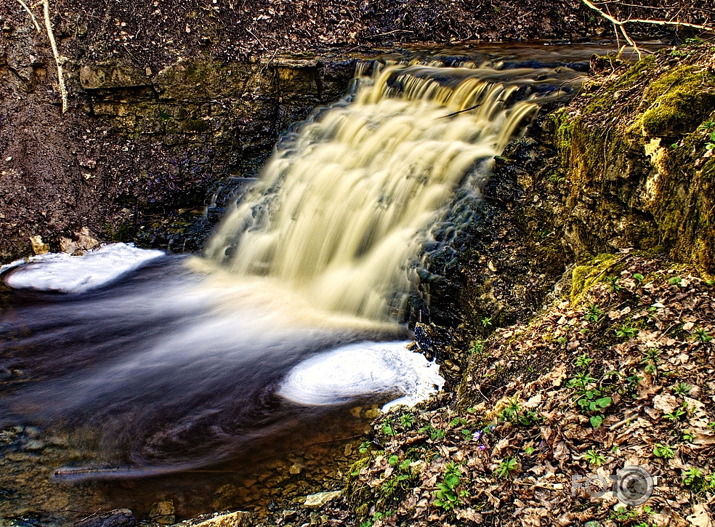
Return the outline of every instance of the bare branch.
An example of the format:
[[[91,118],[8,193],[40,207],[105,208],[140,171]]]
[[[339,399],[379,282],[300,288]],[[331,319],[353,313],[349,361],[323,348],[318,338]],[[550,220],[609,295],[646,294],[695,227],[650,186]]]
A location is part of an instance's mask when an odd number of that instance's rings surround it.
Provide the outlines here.
[[[49,0],[42,0],[44,15],[44,20],[46,29],[51,46],[57,69],[59,87],[62,103],[62,113],[67,112],[68,103],[68,99],[63,72],[63,68],[64,58],[60,56],[54,35],[50,17]]]
[[[25,0],[17,0],[29,15],[38,33],[41,32],[41,28],[37,20],[29,6],[23,1]]]
[[[635,19],[630,19],[620,20],[601,9],[589,0],[581,0],[585,5],[596,12],[602,17],[610,22],[617,28],[616,35],[617,39],[619,30],[625,39],[634,49],[637,52],[639,59],[642,58],[642,54],[636,43],[630,36],[625,28],[625,24],[646,24],[664,26],[671,26],[695,29],[707,32],[715,32],[715,28],[709,26],[682,22],[675,20]]]

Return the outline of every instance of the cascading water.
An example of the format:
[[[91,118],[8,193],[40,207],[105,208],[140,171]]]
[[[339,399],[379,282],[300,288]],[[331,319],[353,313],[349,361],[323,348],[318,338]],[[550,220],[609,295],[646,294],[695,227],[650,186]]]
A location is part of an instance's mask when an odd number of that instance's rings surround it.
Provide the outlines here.
[[[436,382],[433,368],[405,349],[407,297],[414,292],[421,248],[429,241],[431,225],[448,210],[457,190],[478,197],[493,158],[528,122],[542,102],[558,96],[579,75],[567,69],[445,67],[376,63],[359,66],[355,92],[345,100],[318,112],[297,131],[282,138],[262,177],[225,218],[200,258],[156,257],[138,269],[108,280],[97,275],[97,269],[121,262],[126,271],[133,256],[128,248],[77,259],[55,256],[4,270],[4,281],[11,287],[9,304],[0,318],[0,426],[27,422],[46,427],[58,426],[86,447],[76,469],[63,469],[58,474],[68,479],[129,477],[184,470],[276,446],[275,437],[285,437],[361,402],[385,402],[411,392],[425,392]]]
[[[519,69],[505,72],[489,68],[452,68],[394,65],[375,69],[372,79],[358,76],[359,86],[353,102],[336,105],[302,128],[299,134],[284,143],[268,164],[260,181],[242,203],[226,218],[206,249],[207,256],[230,270],[235,277],[265,276],[289,287],[314,306],[330,312],[342,312],[374,320],[403,319],[406,298],[416,279],[409,273],[410,259],[418,252],[424,232],[469,175],[469,187],[476,195],[489,173],[490,161],[538,109],[538,87],[558,84],[550,70]]]

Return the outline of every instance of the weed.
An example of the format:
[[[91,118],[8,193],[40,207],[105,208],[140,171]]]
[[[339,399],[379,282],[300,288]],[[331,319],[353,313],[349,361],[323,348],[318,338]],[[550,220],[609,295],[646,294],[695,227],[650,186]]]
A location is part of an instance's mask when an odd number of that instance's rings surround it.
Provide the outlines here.
[[[575,362],[575,366],[582,368],[586,368],[592,363],[594,359],[590,358],[585,354],[583,354],[577,358]]]
[[[419,432],[428,434],[433,441],[442,439],[446,436],[446,432],[444,430],[435,428],[431,425],[427,425],[419,429]]]
[[[673,388],[674,393],[678,395],[686,395],[691,391],[693,387],[687,383],[683,382],[678,382]]]
[[[702,343],[707,343],[712,341],[713,340],[713,336],[709,334],[706,330],[702,329],[700,329],[695,331],[695,339]]]
[[[653,449],[653,454],[657,457],[663,459],[671,459],[675,457],[675,453],[672,447],[658,443],[657,443]]]
[[[525,426],[530,426],[539,420],[539,416],[535,411],[523,409],[518,398],[515,397],[510,399],[506,406],[501,410],[497,416],[497,420],[502,421],[506,421]]]
[[[634,337],[640,333],[638,329],[632,326],[626,324],[621,325],[615,328],[615,333],[618,338],[622,338],[629,339]]]
[[[493,323],[491,317],[485,317],[487,316],[480,318],[480,321],[483,327],[489,327],[493,325]]]
[[[471,354],[480,355],[484,350],[484,342],[481,340],[478,339],[474,340],[469,350]]]
[[[675,277],[671,277],[668,281],[669,284],[674,285],[681,286],[682,284],[682,278],[677,276],[673,276]]]
[[[696,467],[692,467],[683,471],[683,484],[691,490],[696,493],[715,490],[715,477],[712,475],[706,475],[702,469]]]
[[[508,457],[501,461],[498,467],[494,471],[496,476],[503,479],[507,478],[518,469],[518,462],[516,458]]]
[[[595,450],[590,448],[584,455],[584,459],[591,465],[598,467],[602,465],[606,462],[606,458]]]
[[[714,150],[715,148],[715,131],[712,131],[709,136],[709,140],[706,144],[705,146],[706,150]]]
[[[402,414],[400,417],[400,422],[402,426],[406,429],[410,429],[414,425],[415,419],[414,421],[414,416],[411,414]]]
[[[672,412],[668,413],[664,413],[663,417],[667,420],[672,421],[677,421],[681,419],[686,415],[686,411],[682,408],[677,408]]]
[[[611,276],[613,277],[607,277],[605,280],[611,287],[614,292],[618,292],[622,290],[624,288],[619,284],[618,283],[618,279],[619,278]]]
[[[651,348],[646,351],[645,357],[641,360],[641,364],[645,365],[644,371],[647,373],[652,374],[657,372],[657,363],[660,357],[660,350],[656,348]]]
[[[435,493],[434,505],[445,510],[451,510],[462,502],[460,498],[466,496],[466,491],[458,491],[461,481],[462,474],[459,465],[452,463],[447,464],[441,483],[437,483],[437,490]]]

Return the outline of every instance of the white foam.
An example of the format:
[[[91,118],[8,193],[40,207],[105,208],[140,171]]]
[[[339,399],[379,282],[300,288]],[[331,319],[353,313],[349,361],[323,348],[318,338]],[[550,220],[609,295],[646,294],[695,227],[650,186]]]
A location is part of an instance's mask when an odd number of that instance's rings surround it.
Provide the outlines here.
[[[73,256],[63,253],[51,253],[34,256],[26,260],[19,260],[0,267],[0,273],[13,269],[5,278],[5,283],[12,288],[69,293],[82,293],[109,283],[125,273],[137,268],[150,260],[164,255],[163,251],[139,249],[130,244],[115,243],[87,252],[81,256]]]
[[[318,406],[342,404],[367,396],[379,394],[399,396],[384,406],[383,410],[398,405],[413,405],[427,398],[442,387],[444,380],[439,374],[437,365],[428,361],[423,355],[409,351],[406,346],[409,342],[363,342],[342,347],[310,358],[297,365],[286,377],[278,390],[278,394],[294,403],[310,406]]]

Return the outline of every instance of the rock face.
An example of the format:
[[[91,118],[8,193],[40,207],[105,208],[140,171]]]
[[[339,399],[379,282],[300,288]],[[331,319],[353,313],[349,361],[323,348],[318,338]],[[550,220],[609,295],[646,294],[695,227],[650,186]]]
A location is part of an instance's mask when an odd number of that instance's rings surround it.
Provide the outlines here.
[[[0,90],[9,95],[6,101],[20,97],[27,105],[21,109],[3,105],[4,123],[0,149],[4,152],[0,167],[0,261],[31,252],[30,237],[40,236],[54,250],[59,250],[60,240],[85,227],[104,240],[137,240],[178,250],[200,249],[201,237],[188,244],[172,245],[172,231],[161,227],[182,220],[191,221],[207,203],[213,184],[229,176],[252,176],[279,136],[292,122],[305,118],[312,108],[339,98],[345,91],[354,69],[353,59],[307,58],[289,59],[274,57],[253,63],[225,62],[202,58],[179,60],[154,74],[124,59],[82,65],[69,73],[68,84],[73,87],[73,108],[62,117],[51,94],[44,91],[45,67],[29,71],[26,82],[17,74],[15,65],[0,63]],[[29,53],[32,48],[20,36],[12,35],[20,49],[12,53]]]
[[[565,200],[555,213],[566,243],[577,253],[600,252],[627,247],[664,250],[674,259],[695,263],[712,272],[715,268],[715,231],[712,227],[715,207],[715,139],[712,134],[715,129],[715,62],[712,45],[690,45],[642,61],[613,75],[599,77],[570,109],[557,117],[557,136],[564,176]]]

